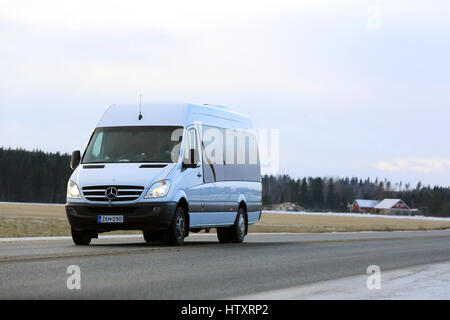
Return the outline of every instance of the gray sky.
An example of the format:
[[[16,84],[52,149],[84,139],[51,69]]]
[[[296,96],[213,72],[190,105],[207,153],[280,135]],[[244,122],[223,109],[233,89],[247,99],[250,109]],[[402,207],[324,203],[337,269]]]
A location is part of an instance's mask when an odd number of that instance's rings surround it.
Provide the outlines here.
[[[144,101],[181,101],[227,104],[236,110],[250,115],[257,128],[280,129],[280,172],[295,176],[350,176],[386,178],[403,182],[450,185],[450,151],[449,130],[450,106],[450,1],[388,1],[339,1],[331,0],[297,1],[66,1],[0,1],[0,146],[68,152],[84,148],[96,122],[106,107],[113,103],[136,102],[141,91]]]

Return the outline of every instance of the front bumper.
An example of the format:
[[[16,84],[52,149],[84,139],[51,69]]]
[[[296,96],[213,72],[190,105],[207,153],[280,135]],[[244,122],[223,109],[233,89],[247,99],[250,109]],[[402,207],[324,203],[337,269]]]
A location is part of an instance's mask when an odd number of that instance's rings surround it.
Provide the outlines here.
[[[72,228],[81,231],[81,230],[99,232],[104,232],[116,230],[143,230],[147,231],[166,230],[172,222],[173,217],[177,204],[176,202],[153,202],[149,203],[138,203],[127,205],[112,205],[114,206],[73,203],[66,203],[65,207],[68,220]],[[122,215],[124,219],[124,223],[99,223],[97,217],[101,215],[106,215],[110,216],[117,215]]]

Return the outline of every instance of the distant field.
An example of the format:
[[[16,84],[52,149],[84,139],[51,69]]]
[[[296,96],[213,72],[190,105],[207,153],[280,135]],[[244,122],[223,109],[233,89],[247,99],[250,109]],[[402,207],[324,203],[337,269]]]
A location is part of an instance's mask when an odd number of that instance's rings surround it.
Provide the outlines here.
[[[263,213],[261,220],[258,224],[249,227],[249,232],[296,232],[300,233],[373,231],[423,230],[444,229],[450,228],[450,219],[445,220],[394,218],[346,216],[340,216],[321,214],[283,214]],[[68,224],[63,206],[51,205],[21,204],[0,203],[0,238],[9,237],[52,236],[70,235],[70,228]],[[137,232],[114,232],[118,233],[139,233]]]
[[[63,205],[28,204],[10,204],[0,203],[0,238],[13,237],[51,236],[59,236],[70,235],[70,227],[68,223]],[[140,233],[137,231],[123,231],[119,232],[111,232],[111,234],[127,234]]]
[[[314,214],[279,214],[265,213],[259,223],[250,227],[250,232],[296,232],[301,233],[334,232],[378,231],[434,230],[437,229],[445,229],[450,228],[450,219],[446,220],[434,220],[401,218],[365,217],[343,216],[328,215],[322,214],[318,215]]]

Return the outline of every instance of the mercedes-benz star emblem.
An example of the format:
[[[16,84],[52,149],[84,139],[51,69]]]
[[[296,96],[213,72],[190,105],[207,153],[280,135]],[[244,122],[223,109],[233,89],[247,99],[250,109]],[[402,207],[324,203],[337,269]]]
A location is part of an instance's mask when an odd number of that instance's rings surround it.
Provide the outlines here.
[[[118,190],[114,187],[108,187],[105,191],[105,195],[108,200],[112,200],[116,198],[117,198],[118,194]]]

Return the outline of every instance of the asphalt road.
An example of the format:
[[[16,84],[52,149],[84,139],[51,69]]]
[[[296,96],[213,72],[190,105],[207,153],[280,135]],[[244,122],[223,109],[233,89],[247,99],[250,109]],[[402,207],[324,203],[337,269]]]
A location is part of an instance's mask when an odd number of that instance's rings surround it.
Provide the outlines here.
[[[69,240],[40,241],[0,242],[0,299],[30,298],[35,299],[69,298],[90,299],[212,299],[229,298],[276,289],[285,288],[345,277],[365,274],[368,265],[379,265],[382,271],[418,265],[450,261],[450,230],[419,232],[385,232],[318,234],[249,234],[243,244],[218,244],[215,234],[191,235],[183,247],[145,244],[142,238],[94,240],[89,247],[76,247]],[[67,290],[67,267],[71,265],[78,265],[81,271],[81,290]]]

